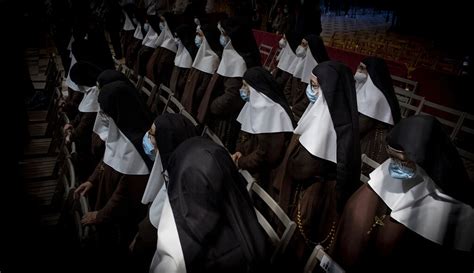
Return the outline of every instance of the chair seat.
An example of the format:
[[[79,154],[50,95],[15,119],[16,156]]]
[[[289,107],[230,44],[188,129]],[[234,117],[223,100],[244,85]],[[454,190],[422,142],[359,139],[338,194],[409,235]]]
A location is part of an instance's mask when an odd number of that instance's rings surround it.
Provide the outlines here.
[[[28,118],[30,123],[39,122],[45,122],[46,120],[47,115],[47,111],[45,110],[38,110],[34,111],[28,111]]]
[[[53,156],[51,157],[47,157],[35,158],[27,159],[21,162],[20,163],[24,176],[25,180],[32,180],[36,179],[38,180],[42,178],[44,179],[53,178],[53,171],[56,163],[57,157]]]
[[[25,147],[24,151],[24,155],[28,157],[29,156],[35,156],[46,155],[48,152],[52,139],[50,138],[41,138],[39,139],[32,139],[30,143]]]
[[[47,125],[49,124],[45,123],[39,123],[35,124],[29,124],[28,127],[30,134],[31,137],[44,137],[46,133]]]

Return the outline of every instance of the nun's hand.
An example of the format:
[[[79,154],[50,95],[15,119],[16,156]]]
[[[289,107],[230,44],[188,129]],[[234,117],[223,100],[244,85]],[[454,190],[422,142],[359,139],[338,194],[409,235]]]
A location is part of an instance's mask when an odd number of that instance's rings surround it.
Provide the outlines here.
[[[84,225],[92,224],[96,224],[97,222],[97,217],[98,211],[94,211],[90,212],[87,212],[82,218],[81,223]]]
[[[74,198],[79,200],[80,196],[84,196],[93,186],[93,184],[89,181],[87,181],[83,183],[74,191]]]

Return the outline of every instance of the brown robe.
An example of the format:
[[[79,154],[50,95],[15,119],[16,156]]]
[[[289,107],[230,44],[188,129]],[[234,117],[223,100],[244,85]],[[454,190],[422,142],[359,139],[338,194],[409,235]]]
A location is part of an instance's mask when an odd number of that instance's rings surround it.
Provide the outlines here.
[[[383,163],[388,157],[386,150],[386,144],[385,140],[388,133],[392,126],[361,114],[359,114],[359,126],[360,136],[361,150],[361,154],[366,154],[370,158],[374,160],[379,163]],[[363,168],[362,172],[366,174],[367,169]]]
[[[174,66],[174,60],[176,55],[177,54],[167,49],[162,47],[157,47],[154,51],[147,63],[146,68],[146,76],[158,85],[162,83],[166,86],[169,87],[170,80],[172,71]]]
[[[152,48],[147,46],[141,45],[140,49],[138,51],[137,55],[137,59],[135,63],[134,70],[136,75],[147,76],[147,65],[151,56],[153,55],[155,49]]]
[[[72,90],[71,88],[68,88],[68,96],[66,99],[64,106],[62,107],[62,111],[67,115],[70,120],[74,120],[79,112],[78,108],[84,96],[84,93]]]
[[[138,53],[141,48],[142,44],[142,40],[136,39],[133,36],[129,46],[128,45],[127,50],[125,53],[125,62],[128,67],[133,68],[134,68],[137,61]]]
[[[190,69],[188,68],[182,68],[175,66],[174,67],[171,75],[170,82],[170,88],[174,94],[175,97],[179,100],[181,100],[187,80],[187,78],[189,74]]]
[[[433,243],[407,228],[390,217],[390,211],[383,201],[368,185],[362,185],[351,197],[346,204],[340,220],[334,247],[330,254],[333,259],[347,272],[472,272],[474,264],[469,252],[458,251]],[[372,228],[376,216],[383,219],[383,226],[377,225]]]
[[[214,131],[221,140],[227,149],[232,153],[234,152],[240,128],[240,124],[236,120],[237,117],[245,103],[240,96],[240,89],[242,85],[242,77],[233,78],[225,77],[215,74],[211,80],[198,110],[198,121],[203,122],[201,114],[205,113],[205,119],[210,128]]]
[[[121,33],[121,38],[120,40],[122,48],[122,52],[124,52],[124,56],[126,56],[128,49],[128,48],[131,44],[132,40],[133,42],[134,37],[133,37],[135,30],[127,30],[129,31],[122,30]]]
[[[336,199],[336,164],[316,157],[309,153],[299,142],[299,136],[294,135],[287,150],[285,157],[279,168],[273,184],[276,190],[275,195],[280,205],[287,213],[291,219],[297,223],[297,228],[286,252],[286,262],[282,266],[287,267],[288,272],[300,272],[316,243],[318,243],[327,248],[332,245],[339,216],[337,212]]]
[[[279,86],[280,86],[281,90],[284,90],[287,83],[291,78],[292,80],[292,75],[289,73],[278,68],[277,67],[273,75]],[[287,101],[289,101],[290,97],[289,95],[285,94]]]
[[[197,116],[198,108],[203,98],[207,88],[213,75],[206,73],[195,68],[191,68],[185,85],[181,102],[185,109],[195,117]]]
[[[288,132],[251,134],[241,131],[239,137],[236,149],[235,150],[243,154],[238,161],[238,167],[245,170],[249,171],[256,180],[267,190],[269,189],[269,183],[272,179],[275,168],[279,166],[285,154],[286,149],[292,134]]]
[[[97,220],[99,227],[102,223],[104,227],[103,232],[99,234],[108,237],[107,231],[110,231],[110,225],[118,225],[120,235],[118,240],[123,243],[128,244],[136,233],[138,223],[146,216],[146,207],[141,202],[142,197],[147,183],[149,175],[126,175],[118,172],[103,162],[99,162],[93,174],[89,177],[89,181],[93,184],[96,191],[96,201],[93,210],[98,211]]]
[[[79,181],[84,181],[94,170],[100,160],[95,160],[91,150],[92,140],[91,135],[93,131],[93,127],[95,122],[96,114],[95,112],[89,112],[85,113],[79,113],[76,118],[72,123],[74,129],[73,130],[71,135],[70,140],[75,142],[77,154],[76,162],[74,162],[78,164],[75,165]]]
[[[307,98],[305,90],[306,90],[307,84],[303,82],[299,79],[294,77],[290,77],[292,78],[288,80],[284,89],[284,93],[288,100],[288,102],[291,108],[295,118],[295,121],[299,121],[299,120],[309,104],[309,100]]]

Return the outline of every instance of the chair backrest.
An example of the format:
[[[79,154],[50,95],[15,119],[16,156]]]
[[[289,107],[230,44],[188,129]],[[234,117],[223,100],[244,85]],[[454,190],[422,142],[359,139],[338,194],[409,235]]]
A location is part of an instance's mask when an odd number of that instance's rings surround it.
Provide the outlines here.
[[[259,210],[255,208],[256,215],[259,223],[267,234],[270,240],[274,246],[274,250],[271,259],[272,264],[285,250],[296,229],[296,223],[289,218],[283,210],[277,203],[255,180],[246,170],[240,170],[240,172],[247,181],[247,188],[253,200],[256,194],[277,217],[285,229],[280,237],[270,223]]]
[[[143,81],[143,77],[139,75],[136,74],[133,70],[129,70],[129,75],[127,76],[130,81],[139,91],[141,89],[142,81]]]
[[[170,100],[173,95],[173,94],[169,87],[165,86],[164,84],[160,84],[157,94],[155,95],[154,102],[151,109],[153,113],[160,114],[164,113],[166,110]]]
[[[399,87],[394,86],[395,91],[397,98],[399,102],[401,115],[404,118],[409,116],[418,114],[420,113],[423,106],[426,101],[424,97],[415,94],[409,91],[407,91]]]
[[[145,76],[142,78],[139,90],[140,93],[143,98],[146,99],[146,103],[149,109],[151,110],[154,101],[158,88],[158,87],[155,83]]]
[[[334,261],[332,259],[329,255],[325,253],[324,249],[321,245],[317,245],[313,250],[309,258],[308,259],[303,271],[305,273],[312,273],[316,266],[317,265],[319,264],[322,269],[326,272],[331,273],[343,273],[346,271]]]
[[[280,54],[281,53],[281,49],[279,47],[273,55],[270,62],[269,61],[268,68],[271,72],[272,71],[277,67],[278,63],[277,58]]]
[[[418,82],[397,76],[393,75],[391,75],[392,80],[394,87],[398,87],[402,89],[410,92],[415,93],[417,92],[418,84]]]
[[[270,46],[265,44],[261,44],[259,45],[259,49],[261,56],[261,60],[262,66],[266,68],[267,69],[269,69],[269,66],[271,58],[271,54],[273,50],[274,49]]]
[[[465,113],[442,105],[427,101],[425,101],[421,109],[421,114],[426,114],[434,116],[443,124],[446,129],[446,131],[450,136],[451,140],[454,140],[457,134],[460,129],[464,119]]]
[[[362,154],[361,157],[361,165],[365,164],[374,169],[380,166],[380,164],[367,156],[366,154]],[[367,177],[364,173],[363,175],[361,172],[360,177],[361,182],[366,183],[369,181],[369,177]]]
[[[203,130],[202,135],[202,136],[206,136],[210,138],[213,141],[221,146],[225,147],[224,146],[224,145],[218,136],[206,125]]]
[[[168,103],[166,106],[165,112],[170,113],[180,113],[184,110],[184,106],[180,103],[180,101],[173,96],[170,96],[169,99]]]
[[[129,77],[130,73],[131,73],[131,69],[124,64],[122,64],[117,67],[117,70],[122,73],[126,76]]]
[[[198,124],[198,123],[190,113],[189,113],[183,108],[180,113],[182,115],[188,119],[193,125],[197,126]]]
[[[454,137],[454,142],[457,147],[459,154],[466,160],[471,161],[471,163],[474,163],[474,115],[472,114],[464,113],[462,117],[461,125],[457,133]]]

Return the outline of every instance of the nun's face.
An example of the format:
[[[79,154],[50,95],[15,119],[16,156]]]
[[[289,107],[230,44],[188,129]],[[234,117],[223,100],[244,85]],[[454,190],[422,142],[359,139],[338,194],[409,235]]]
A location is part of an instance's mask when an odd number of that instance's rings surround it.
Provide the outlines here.
[[[362,73],[366,75],[368,75],[368,73],[367,68],[365,64],[361,62],[357,68],[357,71],[356,72]]]
[[[150,138],[150,142],[153,144],[155,152],[158,153],[158,151],[155,138],[156,131],[156,127],[154,123],[153,123],[151,127],[148,132],[148,137]]]
[[[315,95],[319,96],[321,91],[320,90],[320,85],[318,81],[317,77],[312,74],[311,73],[310,80],[310,84],[311,88],[315,93]]]
[[[302,39],[302,41],[300,45],[304,48],[307,48],[308,46],[308,41],[304,39]]]
[[[386,149],[389,156],[392,160],[393,161],[404,167],[408,168],[412,170],[416,170],[416,163],[408,158],[408,156],[404,151],[400,150],[394,148],[387,144]]]
[[[241,81],[243,82],[243,84],[241,88],[245,92],[247,96],[250,96],[250,88],[248,84],[245,80]]]

